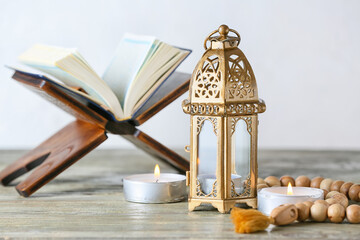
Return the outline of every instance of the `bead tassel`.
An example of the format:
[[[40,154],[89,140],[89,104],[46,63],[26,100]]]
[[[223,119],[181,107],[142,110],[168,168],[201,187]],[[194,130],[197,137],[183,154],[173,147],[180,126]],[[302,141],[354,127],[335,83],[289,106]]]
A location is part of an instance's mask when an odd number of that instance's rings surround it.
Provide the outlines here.
[[[236,207],[232,209],[231,214],[231,218],[235,227],[235,232],[240,233],[250,233],[265,230],[269,225],[271,223],[269,218],[261,213],[260,211],[252,209],[246,209],[236,208]]]

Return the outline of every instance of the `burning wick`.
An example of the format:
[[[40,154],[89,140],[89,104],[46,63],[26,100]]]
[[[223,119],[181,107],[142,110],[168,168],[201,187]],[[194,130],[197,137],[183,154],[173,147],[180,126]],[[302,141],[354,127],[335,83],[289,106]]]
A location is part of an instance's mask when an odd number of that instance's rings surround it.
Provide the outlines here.
[[[288,184],[287,195],[293,195],[293,191],[291,183],[289,182]]]
[[[158,182],[160,177],[160,168],[158,164],[157,163],[154,169],[154,172],[155,182]]]

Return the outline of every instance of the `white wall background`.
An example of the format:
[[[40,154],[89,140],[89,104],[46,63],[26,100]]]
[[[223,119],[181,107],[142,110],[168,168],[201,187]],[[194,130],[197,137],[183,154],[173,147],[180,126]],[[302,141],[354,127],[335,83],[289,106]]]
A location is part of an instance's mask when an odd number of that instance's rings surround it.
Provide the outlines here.
[[[261,148],[328,149],[359,149],[360,119],[360,1],[336,1],[332,0],[316,1],[222,1],[218,0],[194,1],[158,1],[138,0],[126,1],[64,0],[40,1],[0,0],[0,148],[31,148],[71,121],[72,117],[66,114],[10,79],[12,72],[2,67],[4,64],[17,65],[16,57],[34,43],[43,43],[68,47],[77,47],[98,73],[102,74],[111,57],[118,42],[125,32],[154,35],[168,43],[193,49],[193,53],[181,67],[183,71],[191,72],[204,51],[202,47],[204,39],[209,33],[223,23],[240,32],[242,39],[240,46],[252,65],[258,82],[259,94],[267,103],[267,112],[260,116],[260,133],[259,143]],[[140,128],[148,134],[172,147],[182,147],[189,142],[189,117],[182,112],[181,100],[188,96],[184,95]],[[110,139],[101,146],[105,148],[123,148],[132,146],[120,137],[110,135]]]

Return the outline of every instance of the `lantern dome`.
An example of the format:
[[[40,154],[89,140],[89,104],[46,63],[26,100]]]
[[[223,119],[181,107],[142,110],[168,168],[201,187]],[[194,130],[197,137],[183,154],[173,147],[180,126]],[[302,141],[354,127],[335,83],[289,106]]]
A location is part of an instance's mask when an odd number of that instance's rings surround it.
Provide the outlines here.
[[[193,115],[245,115],[261,113],[266,110],[266,106],[263,100],[258,98],[258,91],[255,77],[250,64],[244,54],[238,47],[240,40],[240,36],[238,32],[225,25],[221,25],[218,30],[213,31],[204,41],[205,52],[196,67],[192,75],[189,92],[189,98],[183,101],[183,109],[185,113]],[[233,33],[234,36],[229,36],[229,32]],[[214,36],[217,32],[219,34]]]

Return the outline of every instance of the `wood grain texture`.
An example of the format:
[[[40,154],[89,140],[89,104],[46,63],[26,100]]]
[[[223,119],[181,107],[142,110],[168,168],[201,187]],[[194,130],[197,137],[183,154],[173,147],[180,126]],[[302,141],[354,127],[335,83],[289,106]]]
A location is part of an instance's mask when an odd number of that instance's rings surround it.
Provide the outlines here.
[[[144,151],[167,163],[179,171],[184,172],[189,169],[189,165],[188,160],[179,155],[136,128],[132,120],[118,121],[113,118],[109,112],[87,98],[64,87],[43,76],[39,75],[16,71],[12,78],[72,115],[78,120],[62,129],[39,146],[0,172],[0,180],[3,185],[7,185],[16,178],[36,168],[32,174],[24,181],[19,184],[16,188],[20,195],[27,197],[54,178],[63,171],[84,155],[95,148],[107,138],[105,131],[122,136]],[[161,94],[153,97],[154,101],[160,100],[156,105],[146,109],[146,120],[155,114],[183,93],[188,85],[187,74],[178,73],[180,82],[186,81],[181,86],[179,90],[170,91],[171,86],[165,86]]]
[[[189,170],[189,162],[181,156],[175,152],[165,147],[160,143],[155,140],[148,135],[138,129],[135,134],[122,136],[144,151],[168,164],[182,173],[185,174],[185,172]]]
[[[0,181],[5,185],[9,184],[12,180],[33,169],[36,168],[26,179],[16,186],[16,188],[20,195],[28,197],[67,168],[107,139],[104,129],[101,128],[94,124],[78,120],[71,123],[45,141],[37,147],[10,165],[0,172]]]
[[[161,92],[152,97],[148,103],[143,107],[147,110],[136,116],[135,115],[134,124],[137,125],[141,125],[164,108],[183,94],[189,90],[190,79],[191,75],[178,72],[176,72],[172,75],[175,75],[174,83],[170,85],[170,82],[165,82],[164,86],[162,86]]]
[[[116,134],[133,134],[135,131],[135,127],[127,121],[119,122],[112,121],[107,112],[103,109],[90,104],[84,97],[78,95],[71,91],[45,79],[38,78],[35,76],[16,71],[13,76],[14,79],[23,85],[63,110],[78,119],[98,125],[100,127],[105,129],[109,132]]]
[[[266,231],[252,234],[236,234],[228,214],[221,214],[213,208],[204,207],[202,211],[188,212],[187,202],[167,204],[141,204],[126,202],[123,195],[122,178],[131,174],[146,173],[151,173],[158,160],[141,151],[131,150],[95,150],[85,156],[83,160],[74,165],[60,175],[44,188],[40,189],[36,194],[26,199],[16,196],[12,187],[0,187],[0,237],[5,239],[20,238],[37,238],[126,239],[338,239],[358,239],[360,232],[359,225],[351,224],[315,223],[311,222],[299,223],[281,227],[270,227]],[[259,175],[264,178],[269,175],[281,176],[288,174],[294,177],[301,175],[312,177],[319,175],[347,181],[360,182],[360,152],[330,151],[259,151]],[[3,167],[23,155],[25,151],[0,151],[0,167]],[[160,162],[161,172],[176,172],[173,168]],[[187,158],[187,153],[180,149],[183,158]]]

